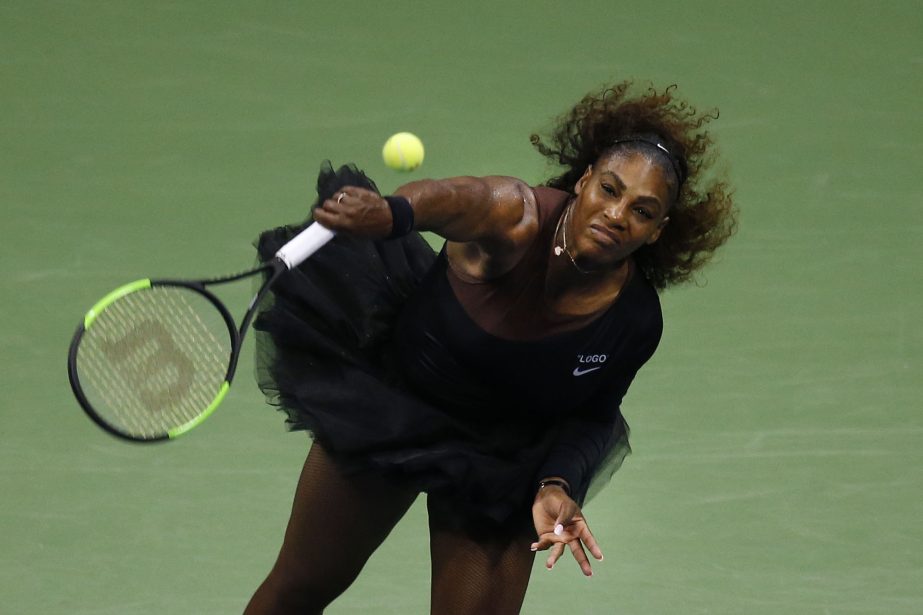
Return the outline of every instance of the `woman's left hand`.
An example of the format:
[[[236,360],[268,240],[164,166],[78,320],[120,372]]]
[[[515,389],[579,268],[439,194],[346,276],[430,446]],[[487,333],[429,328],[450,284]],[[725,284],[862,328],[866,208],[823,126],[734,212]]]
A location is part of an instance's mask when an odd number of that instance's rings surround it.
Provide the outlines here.
[[[551,549],[545,566],[550,570],[562,555],[565,547],[569,547],[582,571],[586,576],[593,576],[592,567],[586,553],[586,549],[598,560],[602,561],[603,555],[595,539],[588,526],[580,508],[561,487],[550,485],[538,491],[532,509],[534,525],[539,540],[531,545],[533,551]]]

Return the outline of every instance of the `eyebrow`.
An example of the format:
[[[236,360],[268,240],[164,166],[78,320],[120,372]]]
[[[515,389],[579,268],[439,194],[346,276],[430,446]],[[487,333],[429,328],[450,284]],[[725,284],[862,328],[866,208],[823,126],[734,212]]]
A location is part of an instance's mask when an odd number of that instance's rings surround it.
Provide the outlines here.
[[[608,170],[602,170],[600,174],[608,176],[618,185],[620,191],[624,191],[626,187],[624,183],[618,175],[612,171]],[[653,204],[662,209],[663,205],[659,198],[653,195],[642,195],[638,197],[637,201],[648,202]]]

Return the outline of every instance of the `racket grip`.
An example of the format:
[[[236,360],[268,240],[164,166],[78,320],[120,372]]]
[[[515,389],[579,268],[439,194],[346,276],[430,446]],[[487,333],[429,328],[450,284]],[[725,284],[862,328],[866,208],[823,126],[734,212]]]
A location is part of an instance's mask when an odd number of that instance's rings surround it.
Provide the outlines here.
[[[335,236],[334,232],[315,222],[297,235],[276,252],[275,257],[283,261],[288,269],[296,267],[331,240]]]

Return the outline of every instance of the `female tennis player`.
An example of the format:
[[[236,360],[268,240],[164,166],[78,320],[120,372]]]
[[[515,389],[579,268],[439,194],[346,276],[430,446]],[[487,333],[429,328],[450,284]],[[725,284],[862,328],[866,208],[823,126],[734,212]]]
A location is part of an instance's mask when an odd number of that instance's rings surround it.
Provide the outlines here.
[[[427,493],[432,569],[431,611],[438,614],[520,612],[536,551],[550,549],[546,564],[549,570],[568,549],[585,575],[592,575],[591,559],[604,559],[580,506],[615,471],[628,450],[628,430],[619,405],[637,371],[654,353],[663,331],[657,291],[689,279],[734,231],[735,213],[727,184],[705,175],[715,154],[705,127],[714,115],[701,114],[676,96],[674,89],[637,91],[627,81],[588,95],[562,117],[548,139],[531,136],[536,149],[564,170],[538,188],[509,177],[466,177],[412,182],[386,197],[355,167],[323,168],[312,218],[339,236],[277,284],[257,320],[259,381],[269,400],[286,411],[290,428],[308,430],[314,438],[296,492],[292,514],[276,564],[251,600],[246,613],[319,613],[354,581],[367,560],[421,492]],[[265,232],[257,243],[261,257],[267,259],[299,228],[284,227]],[[432,231],[448,240],[436,255],[417,232]]]

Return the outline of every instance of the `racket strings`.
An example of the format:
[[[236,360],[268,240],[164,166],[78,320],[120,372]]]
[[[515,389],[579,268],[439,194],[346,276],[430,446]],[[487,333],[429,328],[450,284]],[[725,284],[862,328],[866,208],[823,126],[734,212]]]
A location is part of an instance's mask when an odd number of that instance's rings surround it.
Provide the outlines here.
[[[155,286],[128,294],[108,306],[85,332],[77,358],[77,368],[84,386],[84,392],[96,412],[109,424],[136,437],[155,437],[164,435],[201,415],[215,399],[224,382],[231,350],[231,339],[222,316],[204,296],[183,287]]]

